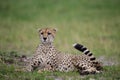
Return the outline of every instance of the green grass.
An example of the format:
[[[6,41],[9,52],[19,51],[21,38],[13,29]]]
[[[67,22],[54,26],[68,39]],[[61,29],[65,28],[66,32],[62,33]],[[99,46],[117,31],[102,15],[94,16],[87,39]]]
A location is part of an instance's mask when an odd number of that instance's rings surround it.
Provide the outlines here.
[[[119,80],[120,78],[120,71],[119,73],[120,68],[119,68],[120,66],[111,66],[113,67],[108,66],[104,67],[104,69],[103,73],[92,75],[86,75],[84,76],[80,75],[76,72],[70,72],[66,73],[62,72],[49,72],[37,73],[36,71],[29,73],[31,72],[21,72],[15,71],[15,69],[13,65],[8,66],[4,64],[0,65],[0,79],[3,80],[53,80],[58,79],[67,80],[71,79],[72,80],[88,80],[92,79],[99,80]]]
[[[120,1],[118,0],[1,0],[0,3],[0,51],[3,52],[15,51],[19,54],[32,55],[34,52],[36,47],[40,42],[37,30],[38,28],[49,27],[53,27],[58,29],[54,43],[57,48],[61,51],[65,52],[76,53],[80,54],[80,53],[72,48],[72,44],[76,42],[83,44],[89,48],[94,54],[96,57],[105,56],[106,60],[109,59],[114,62],[119,62],[120,50],[119,51],[120,43],[120,31],[119,33],[120,27],[120,4],[119,6]],[[40,75],[35,72],[35,73],[14,72],[13,68],[11,68],[11,66],[7,67],[6,65],[2,65],[0,68],[2,68],[0,74],[1,75],[3,80],[8,78],[9,79],[18,79],[18,74],[23,80],[27,80],[27,78],[32,80],[36,80],[42,76],[43,79],[45,79],[45,75],[51,75],[50,73],[46,74],[47,73],[44,73]],[[102,76],[104,80],[108,79],[109,80],[119,79],[119,75],[120,75],[118,72],[119,68],[119,64],[118,67],[114,66],[115,65],[111,66],[105,67],[106,69],[105,73],[96,75],[85,76],[85,80],[91,77],[93,78],[97,78],[99,80],[101,76]],[[74,73],[64,73],[57,72],[56,74],[63,77],[64,79],[68,79],[68,75],[70,78],[70,76],[74,75]],[[79,73],[75,73],[75,78],[73,76],[73,80],[78,77]],[[67,75],[65,76],[63,74]]]

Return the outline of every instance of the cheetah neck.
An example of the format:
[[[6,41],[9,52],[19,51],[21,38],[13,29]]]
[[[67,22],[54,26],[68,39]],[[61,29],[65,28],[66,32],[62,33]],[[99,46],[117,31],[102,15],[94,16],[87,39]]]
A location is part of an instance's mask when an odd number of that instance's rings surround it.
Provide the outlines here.
[[[53,44],[51,43],[42,43],[43,46],[53,46]]]

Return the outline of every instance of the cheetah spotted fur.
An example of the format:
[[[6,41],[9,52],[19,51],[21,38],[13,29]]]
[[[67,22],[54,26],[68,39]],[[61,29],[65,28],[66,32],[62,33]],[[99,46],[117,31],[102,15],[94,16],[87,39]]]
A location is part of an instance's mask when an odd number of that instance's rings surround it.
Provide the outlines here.
[[[29,62],[29,63],[26,68],[28,72],[29,71],[32,71],[36,69],[37,67],[39,71],[45,70],[52,71],[60,71],[64,72],[73,71],[77,71],[81,74],[85,74],[98,73],[101,71],[102,67],[100,62],[96,61],[95,57],[92,54],[87,48],[80,44],[77,44],[77,43],[73,45],[74,47],[75,48],[80,51],[84,53],[80,55],[77,55],[69,54],[58,51],[54,45],[53,44],[54,38],[56,33],[56,29],[48,28],[43,28],[38,31],[39,33],[40,38],[41,42],[38,46],[35,52]]]

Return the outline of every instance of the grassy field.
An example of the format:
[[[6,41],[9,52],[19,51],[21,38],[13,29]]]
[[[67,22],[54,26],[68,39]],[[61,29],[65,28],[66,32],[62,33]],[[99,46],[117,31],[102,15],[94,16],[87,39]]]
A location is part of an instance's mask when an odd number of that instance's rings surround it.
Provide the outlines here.
[[[105,65],[105,69],[104,73],[95,75],[83,76],[79,76],[79,74],[74,72],[66,73],[57,72],[53,73],[47,72],[40,74],[39,75],[36,71],[32,73],[18,72],[14,71],[15,67],[15,66],[11,65],[7,66],[7,65],[1,62],[0,63],[0,80],[33,80],[53,80],[57,78],[61,78],[61,80],[115,80],[120,80],[120,63],[119,65],[120,58],[119,60],[120,54],[120,21],[120,0],[0,0],[0,53],[3,54],[6,52],[16,51],[19,55],[23,54],[27,55],[31,55],[33,54],[36,47],[40,42],[37,30],[38,28],[49,27],[57,28],[58,29],[55,40],[54,44],[60,51],[80,54],[82,54],[72,48],[72,44],[76,42],[83,44],[89,48],[94,54],[96,57],[101,59]],[[20,79],[17,78],[20,77]]]

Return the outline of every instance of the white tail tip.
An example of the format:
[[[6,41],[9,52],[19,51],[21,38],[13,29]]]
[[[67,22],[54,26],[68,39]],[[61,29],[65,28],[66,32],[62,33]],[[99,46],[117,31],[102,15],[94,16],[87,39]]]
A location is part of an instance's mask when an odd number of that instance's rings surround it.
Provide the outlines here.
[[[73,46],[74,47],[78,44],[76,43],[74,43]]]

